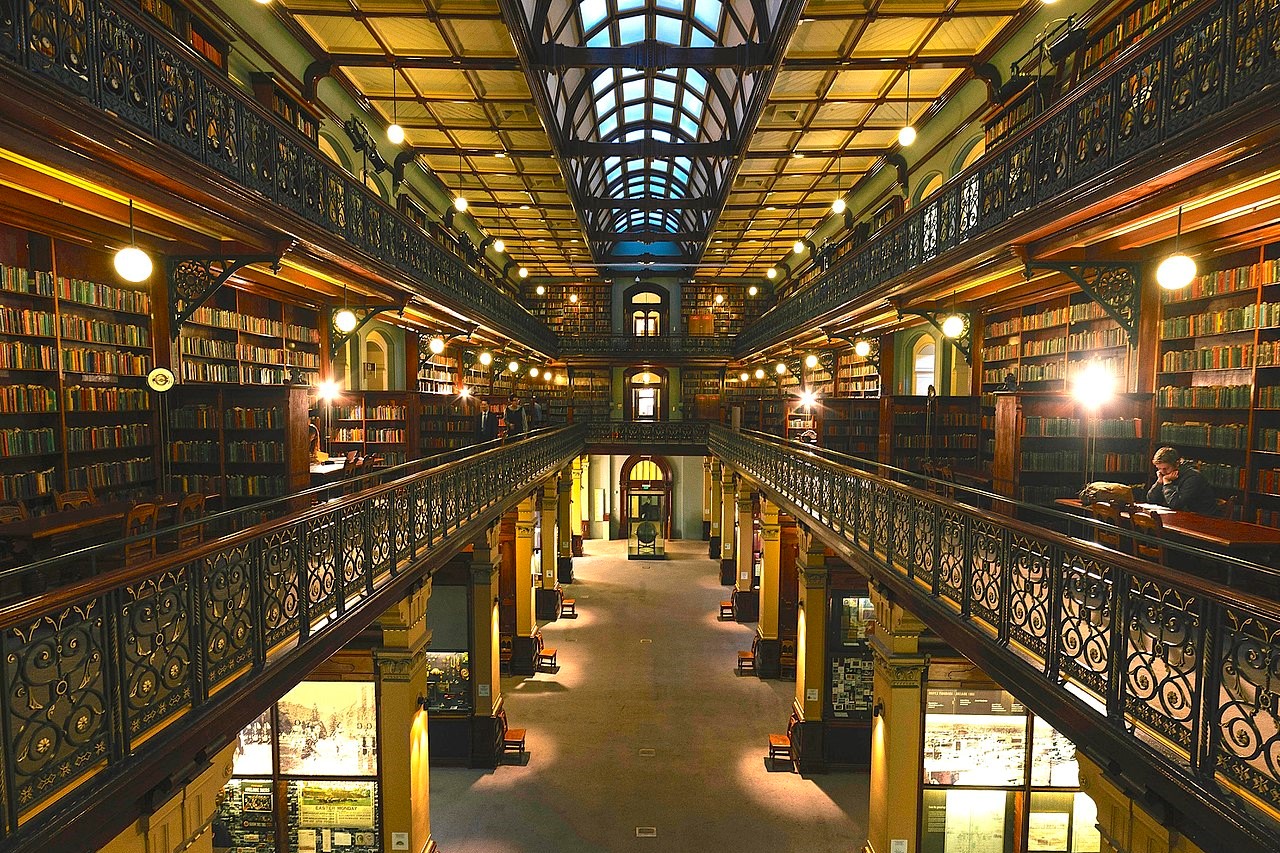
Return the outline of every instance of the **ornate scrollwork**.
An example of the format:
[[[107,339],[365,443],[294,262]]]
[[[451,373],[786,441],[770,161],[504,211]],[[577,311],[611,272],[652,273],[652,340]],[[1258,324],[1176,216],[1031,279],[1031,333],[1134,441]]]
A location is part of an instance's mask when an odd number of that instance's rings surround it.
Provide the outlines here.
[[[279,255],[248,255],[228,257],[216,256],[192,257],[170,257],[166,259],[166,275],[168,281],[172,314],[171,337],[177,340],[181,326],[237,271],[252,264],[269,263],[278,269]]]
[[[1050,262],[1032,260],[1026,264],[1026,275],[1029,279],[1034,271],[1043,270],[1060,272],[1072,279],[1091,299],[1102,307],[1127,333],[1131,346],[1136,346],[1142,268],[1140,263],[1123,261],[1111,262]]]

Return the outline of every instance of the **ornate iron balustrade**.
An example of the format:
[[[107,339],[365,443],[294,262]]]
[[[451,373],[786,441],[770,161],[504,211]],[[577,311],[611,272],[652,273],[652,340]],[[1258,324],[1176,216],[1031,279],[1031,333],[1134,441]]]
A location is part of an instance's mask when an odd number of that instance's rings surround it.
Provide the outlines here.
[[[710,422],[698,421],[634,422],[620,421],[590,420],[586,422],[586,441],[587,445],[608,446],[624,445],[641,449],[648,447],[667,447],[686,446],[700,454],[706,451]]]
[[[198,548],[12,606],[0,618],[3,671],[0,711],[5,746],[0,833],[7,837],[6,849],[78,849],[75,821],[84,819],[89,801],[103,809],[104,786],[118,785],[142,764],[167,761],[170,738],[219,713],[219,702],[283,670],[309,643],[326,644],[336,632],[363,629],[415,579],[412,569],[431,556],[472,541],[501,510],[583,451],[584,427],[574,425],[483,452],[219,539]],[[127,786],[123,795],[141,797],[145,792]]]
[[[760,485],[770,497],[819,532],[819,537],[866,567],[951,644],[978,661],[1105,768],[1137,785],[1136,797],[1147,785],[1179,815],[1180,829],[1205,851],[1280,850],[1280,639],[1280,603],[1139,560],[1011,518],[999,516],[842,465],[820,453],[758,433],[740,434],[716,425],[709,433],[710,451]]]
[[[1280,7],[1270,0],[1217,0],[1175,26],[1165,27],[1154,41],[1120,55],[1108,73],[1075,90],[1025,130],[988,153],[910,213],[890,225],[811,284],[775,306],[735,339],[735,353],[742,358],[812,327],[816,321],[879,290],[898,277],[1008,223],[1013,217],[1053,200],[1060,200],[1109,169],[1150,154],[1164,142],[1222,122],[1247,102],[1263,105],[1262,90],[1280,83]]]
[[[152,139],[173,148],[273,202],[419,284],[423,296],[440,295],[522,343],[553,356],[557,341],[550,329],[515,302],[489,285],[412,222],[331,162],[301,134],[210,68],[203,58],[152,23],[134,7],[108,0],[82,0],[70,4],[53,0],[10,1],[0,5],[0,58],[51,86],[81,98]]]
[[[697,358],[728,359],[731,355],[732,345],[728,338],[720,336],[616,336],[600,337],[577,336],[560,338],[559,351],[562,358],[590,356],[629,356],[678,359]]]

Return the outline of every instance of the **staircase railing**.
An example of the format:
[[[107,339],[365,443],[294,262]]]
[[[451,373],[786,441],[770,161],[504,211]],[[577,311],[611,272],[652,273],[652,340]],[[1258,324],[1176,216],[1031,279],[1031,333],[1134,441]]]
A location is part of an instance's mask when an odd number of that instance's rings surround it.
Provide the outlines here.
[[[3,655],[0,725],[5,744],[0,822],[5,849],[82,850],[84,833],[134,818],[130,811],[159,778],[162,791],[192,758],[179,750],[212,725],[228,738],[270,702],[273,679],[290,685],[369,624],[421,579],[423,562],[459,550],[530,489],[582,452],[584,428],[571,426],[484,451],[268,522],[135,568],[128,568],[0,610],[0,651]],[[256,698],[262,706],[235,720],[227,708]]]
[[[710,451],[742,473],[850,561],[868,570],[942,637],[993,675],[1155,810],[1163,802],[1168,819],[1205,851],[1280,850],[1280,602],[1132,557],[1007,516],[995,514],[859,469],[794,442],[713,426],[709,438]]]

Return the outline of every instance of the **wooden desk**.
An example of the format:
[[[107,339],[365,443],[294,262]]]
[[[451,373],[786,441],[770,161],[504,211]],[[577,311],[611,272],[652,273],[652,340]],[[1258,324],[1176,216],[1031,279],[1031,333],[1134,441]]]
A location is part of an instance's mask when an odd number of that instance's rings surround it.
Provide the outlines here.
[[[1219,518],[1185,511],[1160,511],[1159,516],[1165,531],[1182,537],[1195,543],[1229,551],[1271,551],[1280,548],[1280,529],[1251,523]],[[1080,500],[1073,498],[1064,498],[1053,501],[1057,505],[1078,513],[1086,511]]]
[[[311,481],[313,485],[320,485],[339,478],[345,470],[346,457],[336,457],[324,462],[314,462],[309,465]]]
[[[131,500],[116,500],[33,517],[0,524],[0,539],[35,544],[46,544],[56,536],[75,539],[90,538],[97,529],[115,523],[120,523],[132,508],[139,503],[154,503],[161,512],[174,510],[182,499],[182,495],[161,495]],[[206,495],[206,502],[217,500],[219,494]]]

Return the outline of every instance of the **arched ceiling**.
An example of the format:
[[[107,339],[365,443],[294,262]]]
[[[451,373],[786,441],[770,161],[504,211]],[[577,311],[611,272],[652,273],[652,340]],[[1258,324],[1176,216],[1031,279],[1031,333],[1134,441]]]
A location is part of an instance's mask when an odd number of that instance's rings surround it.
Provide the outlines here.
[[[1035,0],[776,0],[278,0],[279,12],[317,59],[332,59],[333,70],[388,120],[395,114],[418,161],[452,191],[462,189],[481,228],[505,241],[512,258],[539,276],[590,278],[644,262],[702,278],[758,276],[827,215],[838,185],[846,190],[895,147],[896,132],[906,116],[906,68],[911,69],[911,114],[917,117],[969,80],[970,67],[1010,33],[1020,10]],[[396,150],[383,140],[381,151],[391,161]]]

